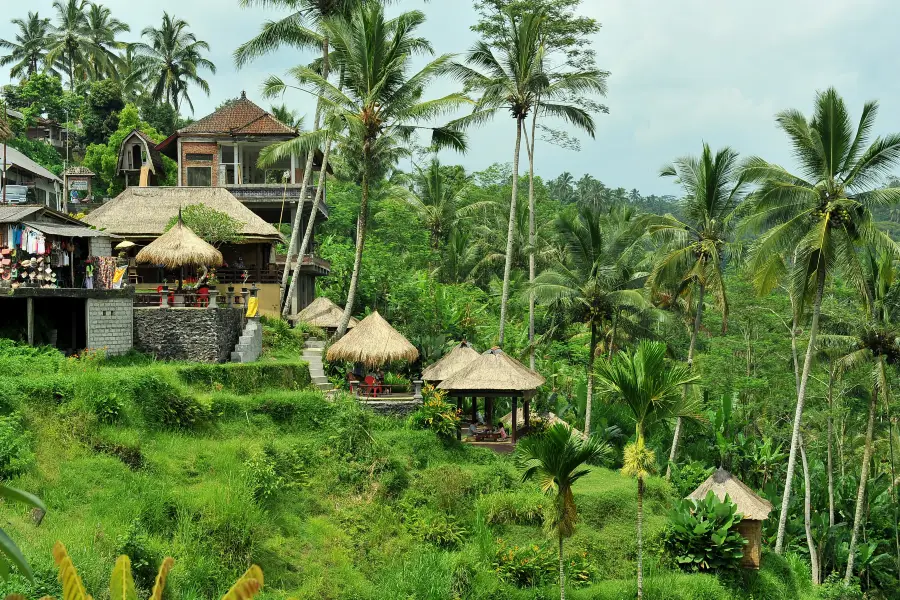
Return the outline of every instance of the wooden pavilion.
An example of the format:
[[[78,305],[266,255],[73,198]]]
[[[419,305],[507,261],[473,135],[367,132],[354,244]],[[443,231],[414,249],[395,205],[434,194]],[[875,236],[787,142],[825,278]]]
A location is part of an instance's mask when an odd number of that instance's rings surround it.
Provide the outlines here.
[[[518,438],[518,400],[522,399],[524,403],[525,427],[529,428],[530,402],[538,387],[546,383],[544,378],[498,348],[492,348],[470,362],[438,385],[438,389],[447,391],[448,395],[457,399],[457,406],[461,411],[463,398],[472,397],[472,420],[477,421],[477,398],[485,398],[485,415],[487,423],[493,423],[494,399],[508,397],[512,402],[511,441],[515,444]]]
[[[767,500],[759,496],[743,483],[726,470],[720,468],[687,497],[693,500],[703,500],[711,490],[723,502],[727,496],[737,507],[738,512],[742,514],[743,518],[737,527],[739,532],[748,542],[744,549],[741,567],[759,570],[761,557],[761,531],[762,523],[773,509],[773,505]]]
[[[425,369],[422,373],[422,381],[436,385],[449,377],[479,357],[479,354],[470,343],[464,340],[436,362]]]

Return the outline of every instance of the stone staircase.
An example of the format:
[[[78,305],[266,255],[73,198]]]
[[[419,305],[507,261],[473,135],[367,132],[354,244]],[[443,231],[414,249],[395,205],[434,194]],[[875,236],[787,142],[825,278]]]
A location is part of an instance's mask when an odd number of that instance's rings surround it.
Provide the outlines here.
[[[305,342],[302,357],[304,361],[308,362],[312,385],[325,392],[332,390],[333,387],[324,371],[323,360],[323,353],[325,341],[310,339]]]
[[[231,354],[231,362],[242,363],[254,362],[258,359],[262,352],[262,336],[263,338],[262,326],[258,317],[247,319],[244,329],[234,350]]]

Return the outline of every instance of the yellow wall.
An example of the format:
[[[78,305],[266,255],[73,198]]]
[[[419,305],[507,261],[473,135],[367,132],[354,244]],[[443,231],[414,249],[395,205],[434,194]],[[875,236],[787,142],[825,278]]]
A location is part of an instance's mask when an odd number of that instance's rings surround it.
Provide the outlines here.
[[[279,306],[280,296],[280,284],[258,284],[259,290],[258,296],[259,298],[259,309],[261,314],[268,316],[280,316]]]

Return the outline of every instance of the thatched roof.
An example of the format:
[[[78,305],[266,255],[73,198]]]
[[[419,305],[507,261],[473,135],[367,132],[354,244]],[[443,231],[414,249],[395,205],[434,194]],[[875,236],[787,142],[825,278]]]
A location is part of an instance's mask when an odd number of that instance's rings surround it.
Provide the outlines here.
[[[331,346],[327,352],[327,361],[343,360],[358,363],[362,363],[369,367],[374,367],[397,361],[411,362],[417,359],[419,355],[418,350],[401,334],[390,325],[376,310],[361,321],[342,338]]]
[[[230,216],[243,224],[240,232],[246,242],[274,241],[282,238],[275,227],[267,223],[239,201],[227,189],[214,187],[129,187],[113,200],[107,202],[84,217],[84,222],[113,234],[132,239],[141,238],[147,239],[161,236],[172,218],[178,214],[180,209],[193,204],[201,204]]]
[[[340,321],[343,314],[343,310],[326,297],[322,296],[316,299],[294,317],[295,321],[327,329],[337,329]],[[350,328],[355,327],[359,321],[351,316],[348,326]]]
[[[512,395],[521,395],[525,392],[532,392],[545,383],[545,379],[540,375],[524,366],[520,362],[506,354],[497,347],[487,351],[439,384],[437,388],[454,392],[470,391],[475,392],[508,392]]]
[[[711,490],[722,501],[726,495],[736,504],[738,512],[742,513],[745,520],[765,520],[773,509],[773,504],[759,496],[743,483],[733,476],[726,470],[720,468],[687,497],[694,500],[702,500]]]
[[[480,357],[478,353],[468,341],[463,341],[439,360],[425,369],[422,374],[422,380],[429,382],[439,382],[446,379],[474,360]]]
[[[160,265],[170,268],[177,268],[183,266],[206,266],[217,267],[223,265],[223,256],[218,250],[199,237],[179,219],[176,224],[167,232],[142,249],[137,255],[135,259],[137,263]]]

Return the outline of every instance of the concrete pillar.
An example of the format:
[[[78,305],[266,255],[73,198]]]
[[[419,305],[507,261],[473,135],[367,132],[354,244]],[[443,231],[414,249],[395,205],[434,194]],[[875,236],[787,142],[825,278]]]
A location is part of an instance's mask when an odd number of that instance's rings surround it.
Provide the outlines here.
[[[226,290],[226,294],[225,298],[226,302],[226,306],[230,308],[234,306],[234,290],[233,286],[229,286]]]
[[[214,289],[210,289],[208,293],[209,293],[209,301],[208,308],[213,309],[218,308],[217,299],[218,294],[219,294],[218,290]]]
[[[26,299],[27,323],[27,344],[34,346],[34,306],[33,304],[34,300],[31,296]]]
[[[250,291],[246,288],[242,288],[241,294],[241,298],[242,306],[246,308],[250,294]]]
[[[423,402],[423,397],[422,393],[423,381],[421,380],[413,380],[414,392],[414,400],[418,402]]]

